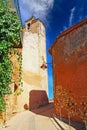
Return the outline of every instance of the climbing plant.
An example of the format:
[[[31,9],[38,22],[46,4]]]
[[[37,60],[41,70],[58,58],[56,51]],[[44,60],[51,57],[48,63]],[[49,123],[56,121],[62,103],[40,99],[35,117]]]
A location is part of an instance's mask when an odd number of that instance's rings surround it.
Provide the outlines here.
[[[13,64],[11,60],[11,55],[13,54],[18,55],[19,67],[20,65],[19,70],[19,80],[21,83],[21,54],[14,49],[14,45],[18,46],[20,42],[20,34],[21,28],[20,21],[18,17],[15,12],[12,12],[9,7],[8,2],[7,4],[6,0],[0,0],[0,110],[1,112],[5,111],[6,102],[5,101],[5,96],[9,94],[11,94],[11,89],[10,84],[12,84],[14,82],[12,76],[13,78]]]

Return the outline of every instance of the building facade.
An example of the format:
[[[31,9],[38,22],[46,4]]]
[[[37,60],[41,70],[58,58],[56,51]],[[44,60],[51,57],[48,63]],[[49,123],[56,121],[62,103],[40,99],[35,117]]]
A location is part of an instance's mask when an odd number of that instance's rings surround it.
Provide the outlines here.
[[[19,46],[16,47],[15,45],[15,49],[22,55],[22,81],[23,85],[21,88],[18,83],[19,77],[19,64],[17,58],[18,58],[14,53],[11,57],[11,60],[14,66],[14,71],[13,69],[14,75],[13,77],[14,83],[10,85],[12,92],[12,94],[8,96],[5,97],[6,103],[7,103],[6,108],[6,113],[0,113],[0,119],[3,118],[3,120],[8,120],[12,113],[23,111],[25,109],[32,109],[37,108],[46,104],[48,104],[48,78],[47,69],[45,69],[41,66],[46,63],[46,41],[45,28],[43,24],[39,19],[36,19],[33,17],[31,18],[25,22],[25,24],[23,27],[22,44],[21,42]],[[24,90],[23,91],[19,96],[20,89]]]
[[[46,43],[45,28],[43,24],[39,19],[36,19],[33,17],[26,21],[26,22],[24,26],[23,27],[23,36],[22,47],[23,45],[22,52],[22,69],[23,73],[22,77],[23,85],[23,91],[21,95],[19,97],[19,107],[23,109],[24,104],[30,105],[31,104],[31,106],[34,105],[34,101],[32,105],[30,102],[29,104],[30,96],[30,92],[33,90],[39,90],[44,91],[48,94],[48,84],[47,69],[44,69],[40,67],[46,62]],[[42,103],[44,102],[40,101],[39,92],[40,91],[38,91],[37,104],[42,102]],[[35,95],[33,95],[32,100],[35,98],[36,98]],[[20,102],[20,98],[22,99]],[[41,99],[42,100],[45,98]]]
[[[78,120],[85,118],[87,121],[87,19],[84,20],[78,23],[72,27],[63,32],[58,36],[56,40],[53,44],[49,50],[49,51],[52,55],[53,62],[54,86],[54,105],[55,113],[56,115],[60,115],[60,108],[62,112],[62,116],[66,116],[65,117],[68,115],[69,111],[74,114],[71,115],[73,119]]]

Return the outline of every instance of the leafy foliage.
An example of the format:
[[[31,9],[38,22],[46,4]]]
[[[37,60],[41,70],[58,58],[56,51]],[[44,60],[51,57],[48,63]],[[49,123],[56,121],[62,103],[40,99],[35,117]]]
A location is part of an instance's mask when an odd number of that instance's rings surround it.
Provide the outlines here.
[[[21,74],[21,55],[15,50],[13,48],[14,45],[18,45],[20,42],[20,38],[19,34],[21,29],[20,22],[20,21],[17,16],[16,13],[11,11],[7,2],[5,1],[7,0],[0,0],[0,112],[5,111],[5,104],[6,106],[5,99],[5,95],[11,94],[11,88],[9,87],[10,85],[13,81],[12,82],[13,70],[13,65],[10,59],[10,55],[13,53],[17,53],[15,54],[19,55],[20,69],[19,73]],[[21,81],[21,76],[20,79]]]

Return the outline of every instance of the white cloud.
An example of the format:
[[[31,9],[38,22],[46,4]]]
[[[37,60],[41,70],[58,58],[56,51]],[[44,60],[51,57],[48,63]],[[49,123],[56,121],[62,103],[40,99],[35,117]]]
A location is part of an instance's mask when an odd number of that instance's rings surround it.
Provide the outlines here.
[[[23,0],[19,1],[20,3],[20,7],[22,14],[21,14],[25,21],[28,17],[29,18],[33,15],[38,18],[39,18],[44,21],[45,21],[47,16],[49,12],[52,8],[54,3],[54,0]]]
[[[71,10],[71,13],[69,19],[69,26],[71,26],[73,21],[74,15],[76,8],[74,6]]]

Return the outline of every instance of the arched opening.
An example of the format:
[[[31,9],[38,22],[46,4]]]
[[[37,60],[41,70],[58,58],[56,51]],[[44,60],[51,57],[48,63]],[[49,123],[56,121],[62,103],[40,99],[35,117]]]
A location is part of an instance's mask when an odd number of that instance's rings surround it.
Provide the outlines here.
[[[30,23],[27,24],[27,28],[29,31],[30,27]]]

